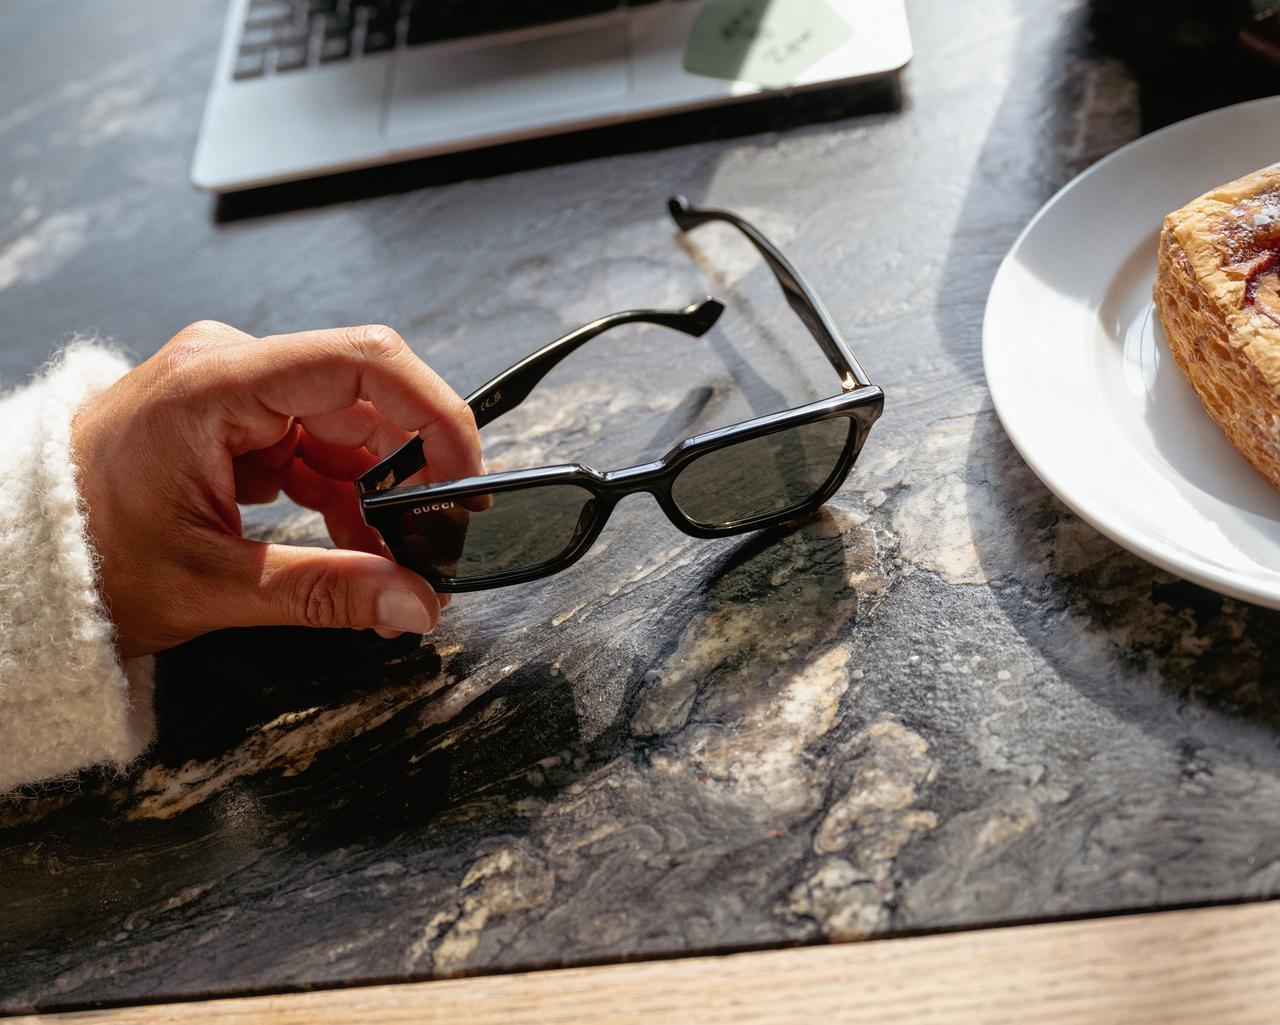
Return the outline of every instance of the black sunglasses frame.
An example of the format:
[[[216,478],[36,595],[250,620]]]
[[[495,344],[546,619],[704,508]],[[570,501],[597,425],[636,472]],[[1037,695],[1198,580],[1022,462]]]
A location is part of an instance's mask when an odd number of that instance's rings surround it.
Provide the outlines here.
[[[658,460],[604,473],[577,463],[509,471],[427,485],[395,486],[427,466],[420,439],[415,437],[355,482],[366,522],[380,532],[397,561],[405,562],[397,527],[397,514],[410,507],[557,484],[577,486],[593,495],[595,506],[592,522],[576,541],[556,558],[529,568],[480,577],[450,578],[428,570],[422,574],[439,592],[460,592],[482,590],[539,579],[564,570],[580,559],[598,538],[618,501],[637,492],[651,493],[674,526],[690,536],[711,539],[759,530],[805,515],[826,503],[845,481],[883,407],[883,390],[871,383],[823,305],[788,261],[756,228],[730,212],[692,207],[682,196],[668,201],[673,220],[684,231],[713,220],[731,224],[748,238],[770,266],[788,301],[841,377],[842,394],[700,434],[680,442]],[[806,500],[791,507],[723,525],[704,525],[683,514],[671,494],[672,485],[683,469],[704,455],[794,427],[841,417],[850,419],[850,430],[837,465],[823,486]],[[651,322],[696,337],[711,329],[723,310],[721,302],[708,298],[681,311],[638,310],[609,315],[556,340],[487,383],[466,399],[481,427],[518,405],[554,365],[585,342],[622,323]]]

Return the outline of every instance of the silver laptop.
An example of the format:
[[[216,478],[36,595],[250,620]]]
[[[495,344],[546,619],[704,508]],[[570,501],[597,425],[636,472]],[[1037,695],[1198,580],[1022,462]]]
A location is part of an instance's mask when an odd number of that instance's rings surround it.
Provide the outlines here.
[[[210,191],[228,191],[748,99],[779,84],[720,72],[698,73],[687,51],[704,3],[726,4],[727,0],[232,0],[192,168],[194,185]],[[829,35],[816,60],[787,77],[787,89],[814,88],[890,74],[905,65],[912,53],[903,0],[755,0],[756,6],[783,5],[785,15],[807,15],[816,3],[841,23],[838,36]],[[733,8],[707,10],[705,18]]]

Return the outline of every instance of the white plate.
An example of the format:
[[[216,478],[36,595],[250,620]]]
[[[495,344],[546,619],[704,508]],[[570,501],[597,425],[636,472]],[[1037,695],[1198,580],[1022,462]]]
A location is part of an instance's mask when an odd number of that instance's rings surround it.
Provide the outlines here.
[[[1046,485],[1075,512],[1120,545],[1181,577],[1247,601],[1280,609],[1280,494],[1227,442],[1169,356],[1151,298],[1159,230],[1163,216],[1211,188],[1280,159],[1280,96],[1218,110],[1145,136],[1094,165],[1063,188],[1031,221],[1002,263],[991,288],[984,319],[983,353],[986,377],[1000,421],[1023,458]]]

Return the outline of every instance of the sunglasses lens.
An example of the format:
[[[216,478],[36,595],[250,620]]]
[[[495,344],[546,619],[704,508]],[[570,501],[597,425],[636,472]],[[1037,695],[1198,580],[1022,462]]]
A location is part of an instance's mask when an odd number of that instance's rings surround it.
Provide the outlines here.
[[[694,523],[709,528],[729,527],[798,509],[820,492],[841,469],[855,423],[852,417],[841,416],[800,424],[706,453],[690,462],[674,480],[670,494],[679,510]]]
[[[593,525],[599,506],[592,492],[575,485],[557,484],[494,492],[488,495],[408,505],[400,512],[393,533],[398,561],[420,573],[433,573],[449,581],[464,582],[540,569],[571,552]]]

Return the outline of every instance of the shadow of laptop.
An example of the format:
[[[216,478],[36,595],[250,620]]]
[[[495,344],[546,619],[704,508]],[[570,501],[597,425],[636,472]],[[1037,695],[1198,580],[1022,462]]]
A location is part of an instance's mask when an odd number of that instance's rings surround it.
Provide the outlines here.
[[[763,99],[528,140],[224,194],[214,201],[214,221],[224,223],[414,190],[471,179],[481,179],[549,166],[775,132],[858,117],[896,113],[902,109],[904,98],[898,73],[878,79],[794,93],[783,91]]]

